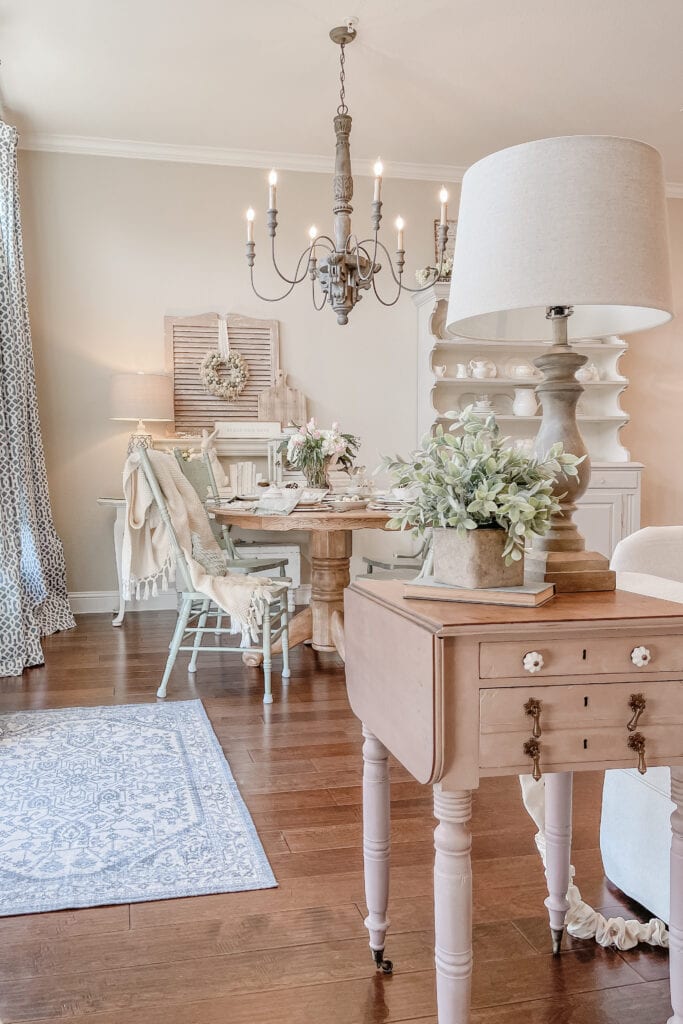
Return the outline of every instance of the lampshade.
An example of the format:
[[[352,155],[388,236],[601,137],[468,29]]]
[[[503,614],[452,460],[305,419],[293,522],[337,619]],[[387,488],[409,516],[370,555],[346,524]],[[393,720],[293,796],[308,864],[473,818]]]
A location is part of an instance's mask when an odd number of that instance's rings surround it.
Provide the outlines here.
[[[160,373],[134,373],[117,373],[111,378],[110,391],[110,418],[115,420],[148,421],[172,421],[174,417],[172,381],[170,376]]]
[[[540,140],[496,152],[470,167],[463,178],[447,322],[451,332],[472,339],[535,341],[550,338],[545,312],[548,306],[572,306],[574,311],[567,324],[569,338],[605,336],[643,330],[666,322],[673,316],[665,191],[661,156],[656,149],[634,140],[604,136],[571,136]]]

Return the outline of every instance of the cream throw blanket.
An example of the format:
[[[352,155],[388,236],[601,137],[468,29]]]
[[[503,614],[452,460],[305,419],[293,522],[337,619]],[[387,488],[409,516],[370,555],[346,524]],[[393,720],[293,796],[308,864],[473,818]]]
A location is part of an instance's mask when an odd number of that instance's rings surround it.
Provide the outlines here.
[[[186,480],[173,455],[148,449],[149,459],[168,509],[173,529],[188,566],[194,590],[210,599],[230,616],[233,632],[241,632],[243,647],[257,641],[265,605],[273,600],[274,584],[269,578],[228,572],[224,554],[214,538],[206,511],[192,485]],[[127,458],[123,475],[123,488],[127,507],[122,552],[122,574],[124,598],[147,598],[163,590],[175,579],[175,560],[170,531],[162,519],[140,461],[140,455],[135,451]]]

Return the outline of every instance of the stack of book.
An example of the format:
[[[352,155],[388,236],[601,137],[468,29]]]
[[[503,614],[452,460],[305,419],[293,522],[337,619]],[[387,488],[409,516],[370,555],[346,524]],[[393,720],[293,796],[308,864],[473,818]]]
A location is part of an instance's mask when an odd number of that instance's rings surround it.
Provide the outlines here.
[[[405,584],[403,596],[408,599],[417,599],[435,601],[445,601],[526,607],[538,607],[544,604],[554,596],[554,584],[536,583],[512,587],[481,589],[470,589],[460,588],[438,582],[432,577],[417,578]]]

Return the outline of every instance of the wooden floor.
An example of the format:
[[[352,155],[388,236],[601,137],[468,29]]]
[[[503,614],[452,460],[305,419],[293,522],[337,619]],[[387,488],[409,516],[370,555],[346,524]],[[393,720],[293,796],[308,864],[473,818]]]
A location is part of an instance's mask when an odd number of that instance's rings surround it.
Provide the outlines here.
[[[396,964],[392,978],[375,974],[365,934],[361,856],[361,782],[359,728],[346,702],[343,669],[336,657],[298,648],[292,658],[293,675],[287,688],[274,680],[275,704],[263,709],[260,672],[244,668],[235,655],[205,655],[192,684],[182,654],[169,687],[169,698],[201,697],[257,826],[279,884],[278,889],[0,919],[0,1022],[84,1019],[90,1024],[385,1024],[402,1021],[435,1024],[432,958],[432,823],[430,793],[394,765],[391,929],[386,951]],[[485,780],[474,801],[473,838],[475,913],[474,1024],[664,1024],[670,1013],[666,954],[645,949],[623,954],[571,939],[559,959],[550,956],[543,874],[533,841],[534,828],[521,807],[516,779]],[[154,701],[173,621],[170,612],[129,615],[122,629],[112,629],[107,616],[82,616],[77,630],[46,639],[46,666],[0,682],[0,710]],[[574,862],[583,896],[608,914],[635,911],[605,881],[597,847],[601,778],[585,774],[576,777]]]

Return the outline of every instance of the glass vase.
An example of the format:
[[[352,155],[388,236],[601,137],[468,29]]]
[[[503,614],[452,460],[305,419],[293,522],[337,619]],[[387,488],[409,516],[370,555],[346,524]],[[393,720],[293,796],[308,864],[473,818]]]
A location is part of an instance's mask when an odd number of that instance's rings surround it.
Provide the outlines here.
[[[303,468],[303,472],[306,479],[307,486],[312,489],[330,489],[329,473],[331,458],[327,458],[321,463],[316,463],[315,465]]]

